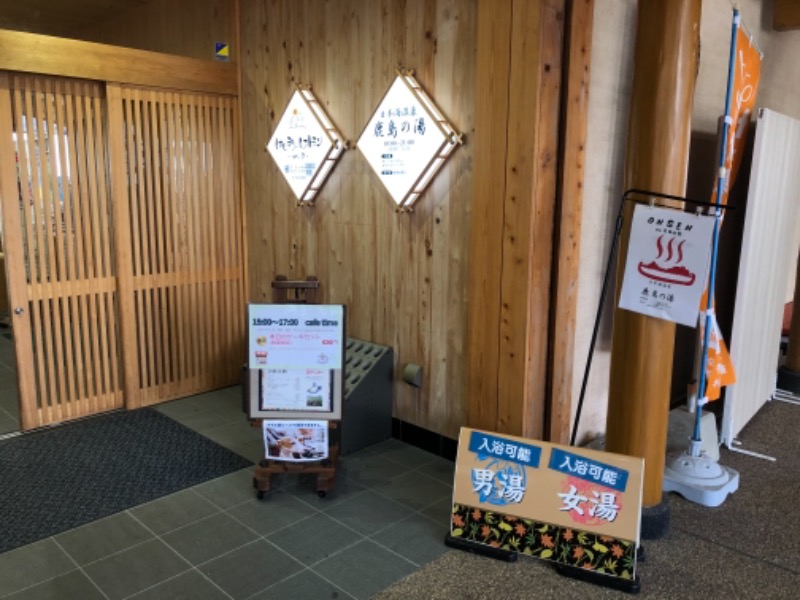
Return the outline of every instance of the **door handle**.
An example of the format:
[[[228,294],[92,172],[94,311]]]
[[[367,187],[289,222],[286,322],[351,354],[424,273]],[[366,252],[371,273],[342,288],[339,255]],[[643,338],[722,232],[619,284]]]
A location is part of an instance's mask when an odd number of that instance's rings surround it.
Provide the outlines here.
[[[24,313],[24,309],[21,307],[17,307],[14,309],[14,313],[18,315],[19,315]]]

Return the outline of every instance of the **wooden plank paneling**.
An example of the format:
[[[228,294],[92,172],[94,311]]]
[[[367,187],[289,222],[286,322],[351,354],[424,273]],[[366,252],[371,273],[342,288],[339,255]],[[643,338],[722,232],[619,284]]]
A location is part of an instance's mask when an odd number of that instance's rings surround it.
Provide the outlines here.
[[[244,339],[243,265],[241,252],[233,254],[242,226],[241,215],[235,213],[237,172],[236,155],[237,140],[233,126],[236,101],[232,97],[155,90],[126,86],[109,86],[113,165],[126,175],[115,180],[115,198],[121,217],[117,225],[117,255],[125,348],[126,382],[132,406],[147,405],[236,383],[239,379]]]
[[[207,60],[214,60],[215,42],[228,42],[231,46],[230,60],[238,61],[235,49],[235,20],[233,0],[159,0],[150,2],[108,15],[103,19],[95,19],[79,28],[73,28],[67,35],[72,38]]]
[[[394,347],[398,373],[407,362],[421,365],[425,374],[423,389],[414,388],[398,380],[394,385],[395,417],[454,437],[465,421],[467,380],[466,341],[470,232],[474,154],[478,147],[471,137],[475,129],[475,72],[478,7],[477,0],[424,0],[417,2],[342,0],[335,2],[312,0],[241,1],[242,123],[247,206],[250,301],[270,301],[270,283],[278,273],[298,280],[314,274],[321,280],[323,301],[348,305],[348,334]],[[298,208],[291,191],[264,149],[291,95],[294,82],[311,84],[333,121],[347,139],[356,140],[392,81],[398,64],[415,69],[421,83],[458,130],[467,132],[467,143],[455,151],[411,214],[396,215],[392,201],[357,149],[345,152],[312,208]]]
[[[574,362],[574,344],[577,308],[581,226],[588,112],[592,32],[594,13],[594,0],[573,0],[567,3],[565,57],[564,73],[566,73],[562,112],[563,141],[559,153],[561,176],[556,217],[557,239],[556,245],[557,259],[553,264],[555,281],[553,303],[551,367],[548,426],[549,440],[558,443],[569,443],[572,409],[574,368],[583,366]]]
[[[27,429],[120,407],[123,403],[117,365],[115,285],[109,257],[107,229],[110,218],[107,197],[108,180],[104,146],[105,103],[100,85],[38,76],[15,75],[10,79],[12,106],[3,107],[11,118],[19,170],[19,186],[13,202],[18,215],[6,221],[6,241],[17,246],[17,266],[23,270],[23,279],[14,274],[13,287],[16,302],[25,316],[15,322],[15,337],[25,338],[17,349],[24,380],[20,382],[22,426]]]
[[[23,72],[53,75],[194,91],[233,94],[237,93],[236,70],[233,65],[220,62],[183,57],[81,41],[6,30],[0,30],[0,69]]]

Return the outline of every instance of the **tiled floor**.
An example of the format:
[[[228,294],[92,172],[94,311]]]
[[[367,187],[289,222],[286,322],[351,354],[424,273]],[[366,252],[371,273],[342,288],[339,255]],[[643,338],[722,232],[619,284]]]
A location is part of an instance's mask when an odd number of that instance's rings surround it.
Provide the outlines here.
[[[395,440],[386,441],[343,458],[335,489],[322,499],[317,496],[313,479],[285,475],[263,501],[256,500],[251,483],[252,469],[242,470],[13,551],[0,555],[0,597],[19,599],[199,599],[285,599],[368,598],[445,552],[443,538],[448,526],[453,463]],[[259,430],[248,425],[241,410],[240,388],[231,388],[164,404],[159,410],[254,461],[264,452]]]

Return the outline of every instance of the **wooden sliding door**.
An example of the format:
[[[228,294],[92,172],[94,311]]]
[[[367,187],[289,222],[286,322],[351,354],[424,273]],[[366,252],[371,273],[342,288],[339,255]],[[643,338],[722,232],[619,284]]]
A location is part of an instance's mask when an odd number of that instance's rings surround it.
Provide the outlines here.
[[[197,93],[185,93],[108,84],[114,198],[119,286],[126,399],[127,406],[142,406],[239,382],[245,333],[244,263],[242,237],[242,218],[238,184],[235,97]]]
[[[120,374],[116,274],[112,251],[110,187],[106,143],[107,131],[104,86],[100,83],[51,77],[0,73],[0,188],[13,329],[20,384],[21,423],[24,430],[121,407],[123,403]]]

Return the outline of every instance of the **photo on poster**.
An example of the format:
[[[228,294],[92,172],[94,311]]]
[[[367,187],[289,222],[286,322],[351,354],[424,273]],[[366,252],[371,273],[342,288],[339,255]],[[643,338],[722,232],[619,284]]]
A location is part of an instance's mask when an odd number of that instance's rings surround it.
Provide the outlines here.
[[[334,377],[331,369],[265,369],[261,371],[262,382],[260,390],[260,408],[264,411],[287,411],[327,413],[332,411]]]
[[[634,212],[622,286],[619,307],[653,317],[667,320],[691,327],[696,326],[702,294],[707,276],[715,217],[682,212],[677,209],[637,205]]]
[[[263,429],[266,451],[265,455],[268,460],[295,462],[319,461],[328,458],[328,421],[320,421],[263,420]]]

